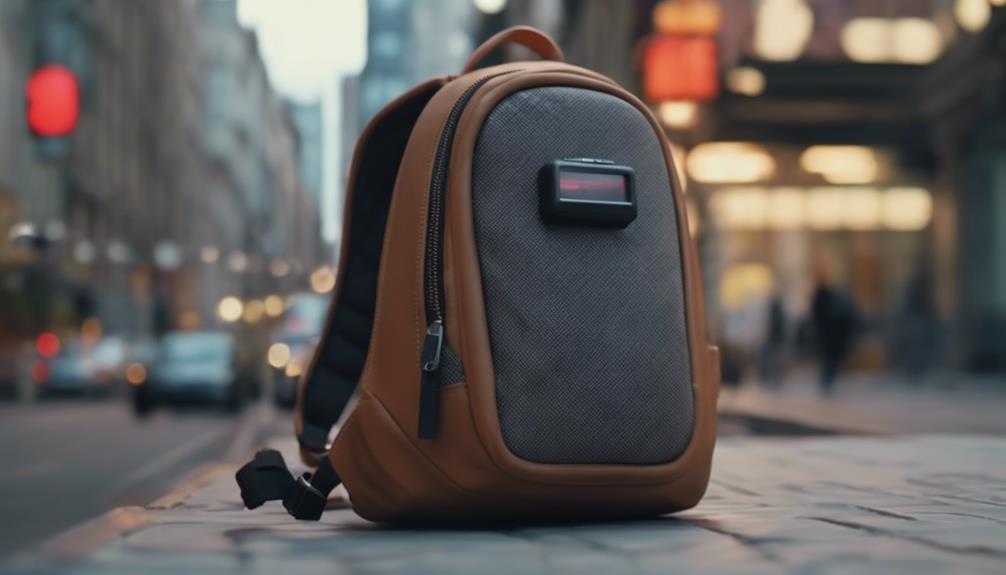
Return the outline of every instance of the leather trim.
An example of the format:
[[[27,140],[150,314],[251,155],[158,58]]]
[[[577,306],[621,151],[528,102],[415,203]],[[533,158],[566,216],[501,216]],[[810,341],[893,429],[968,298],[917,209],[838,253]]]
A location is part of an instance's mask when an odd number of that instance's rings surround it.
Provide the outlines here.
[[[544,33],[530,26],[515,26],[495,34],[480,45],[469,58],[463,68],[462,74],[474,71],[479,63],[483,59],[490,53],[506,43],[517,43],[533,51],[546,60],[565,62],[563,52],[556,43]]]

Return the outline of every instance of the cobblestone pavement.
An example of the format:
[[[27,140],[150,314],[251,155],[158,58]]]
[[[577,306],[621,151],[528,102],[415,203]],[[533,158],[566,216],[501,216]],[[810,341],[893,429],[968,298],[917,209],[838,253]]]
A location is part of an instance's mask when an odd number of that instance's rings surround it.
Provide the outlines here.
[[[890,437],[823,437],[808,439],[729,438],[719,443],[709,494],[698,508],[672,517],[639,522],[474,530],[406,530],[376,526],[356,517],[348,508],[330,510],[320,523],[297,522],[288,517],[277,502],[255,511],[242,510],[229,465],[207,469],[175,494],[146,507],[121,508],[69,532],[2,569],[12,573],[64,572],[69,573],[439,573],[656,573],[1006,573],[1006,440],[992,437],[935,435]],[[292,443],[280,447],[292,452]]]

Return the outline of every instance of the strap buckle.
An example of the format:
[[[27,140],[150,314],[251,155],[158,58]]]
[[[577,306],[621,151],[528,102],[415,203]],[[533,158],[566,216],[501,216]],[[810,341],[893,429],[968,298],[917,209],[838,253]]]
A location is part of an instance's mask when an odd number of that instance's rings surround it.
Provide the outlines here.
[[[299,520],[318,521],[321,517],[327,503],[327,497],[310,484],[311,474],[306,472],[298,477],[287,497],[283,499],[283,504],[291,516]]]
[[[254,509],[271,500],[285,499],[288,495],[293,486],[294,481],[281,455],[276,450],[263,450],[256,453],[254,459],[240,468],[236,474],[236,480],[239,486],[242,500],[247,509]]]

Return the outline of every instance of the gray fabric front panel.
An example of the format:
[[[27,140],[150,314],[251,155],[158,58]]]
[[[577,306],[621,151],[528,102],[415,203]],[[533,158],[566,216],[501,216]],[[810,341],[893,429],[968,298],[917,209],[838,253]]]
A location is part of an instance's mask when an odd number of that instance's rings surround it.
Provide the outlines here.
[[[676,214],[668,172],[659,141],[647,119],[628,102],[604,93],[572,87],[540,87],[520,91],[504,99],[485,120],[475,150],[472,188],[475,228],[495,374],[497,404],[504,441],[514,454],[530,462],[585,464],[654,464],[672,461],[687,447],[693,428],[693,403]],[[586,157],[610,160],[635,169],[639,217],[623,230],[547,224],[540,218],[537,180],[540,169],[557,159]]]

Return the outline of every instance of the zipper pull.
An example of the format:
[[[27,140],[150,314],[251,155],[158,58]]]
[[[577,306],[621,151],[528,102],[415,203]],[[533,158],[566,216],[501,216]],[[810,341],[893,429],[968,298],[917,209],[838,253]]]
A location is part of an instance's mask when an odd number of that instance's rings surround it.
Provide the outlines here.
[[[421,439],[435,439],[437,424],[438,400],[438,383],[435,374],[439,367],[443,343],[443,322],[438,319],[429,325],[424,342],[420,360],[422,373],[419,403],[418,436]]]

